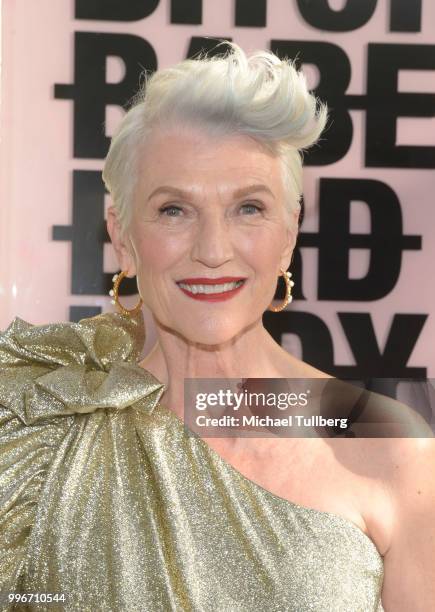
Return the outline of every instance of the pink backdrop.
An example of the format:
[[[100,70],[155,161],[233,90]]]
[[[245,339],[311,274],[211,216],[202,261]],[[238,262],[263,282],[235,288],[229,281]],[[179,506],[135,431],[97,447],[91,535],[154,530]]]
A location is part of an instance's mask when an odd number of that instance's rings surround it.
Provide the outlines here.
[[[52,240],[52,225],[71,225],[72,170],[80,169],[101,170],[102,160],[74,159],[72,137],[73,102],[54,98],[54,83],[74,83],[74,31],[129,33],[144,37],[156,51],[160,67],[166,67],[185,58],[191,36],[230,36],[247,51],[270,47],[270,39],[327,40],[344,49],[352,64],[352,78],[348,94],[365,94],[368,42],[435,44],[435,2],[423,0],[422,31],[415,33],[389,33],[389,1],[380,0],[371,21],[357,30],[345,33],[324,33],[308,25],[299,14],[294,3],[287,0],[268,1],[267,28],[234,27],[234,0],[204,0],[202,26],[169,24],[169,0],[162,0],[150,17],[134,22],[119,22],[74,20],[74,0],[3,0],[2,11],[1,183],[0,228],[0,329],[6,328],[15,315],[35,324],[67,320],[69,307],[73,304],[102,306],[104,311],[113,309],[108,296],[70,295],[71,243]],[[317,227],[318,178],[368,178],[384,181],[397,193],[403,208],[404,234],[422,235],[422,250],[404,251],[400,278],[395,288],[384,298],[371,302],[316,301],[317,250],[302,249],[304,268],[303,288],[308,302],[295,301],[290,308],[316,314],[327,324],[333,336],[336,361],[343,364],[354,364],[353,356],[337,318],[337,312],[367,312],[371,314],[379,346],[383,348],[394,313],[422,313],[430,314],[407,365],[428,367],[428,377],[435,377],[435,344],[433,263],[435,259],[434,206],[435,171],[430,169],[365,168],[363,155],[365,111],[350,111],[355,131],[351,148],[343,159],[331,165],[306,168],[304,186],[306,208],[305,231],[315,231]],[[398,122],[397,144],[435,145],[435,119],[400,118]],[[431,71],[400,71],[399,91],[435,92],[435,73]],[[366,207],[354,202],[351,223],[353,231],[371,231]],[[368,264],[368,253],[354,250],[351,262],[351,276],[363,276]],[[110,79],[116,82],[122,77],[123,64],[114,58],[108,62]],[[107,107],[107,135],[122,115],[120,108]],[[106,245],[104,271],[118,271],[111,245]],[[290,335],[283,338],[284,346],[298,354],[299,348],[296,338]],[[149,324],[146,351],[155,338],[148,313],[144,313]],[[306,73],[312,86],[316,83],[316,70],[307,65]],[[343,0],[330,0],[330,6],[338,10],[346,4]],[[138,300],[135,296],[123,302],[133,305]]]

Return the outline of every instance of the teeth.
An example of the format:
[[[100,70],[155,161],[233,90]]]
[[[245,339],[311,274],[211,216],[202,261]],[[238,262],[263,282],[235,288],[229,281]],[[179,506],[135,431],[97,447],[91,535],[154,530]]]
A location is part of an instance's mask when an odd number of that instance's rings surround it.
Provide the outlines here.
[[[226,283],[222,284],[210,285],[200,285],[202,284],[194,285],[190,285],[183,283],[178,283],[180,287],[184,288],[194,294],[201,293],[206,294],[210,294],[226,292],[240,286],[244,281],[236,281],[234,282]]]

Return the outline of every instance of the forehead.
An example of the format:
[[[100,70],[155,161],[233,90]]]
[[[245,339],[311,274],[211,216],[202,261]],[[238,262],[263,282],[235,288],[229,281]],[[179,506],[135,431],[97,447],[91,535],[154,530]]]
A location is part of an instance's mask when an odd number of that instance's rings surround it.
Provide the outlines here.
[[[155,130],[145,142],[139,156],[139,181],[141,190],[153,190],[161,184],[172,184],[186,188],[194,187],[239,188],[253,181],[264,183],[279,195],[282,189],[282,172],[279,158],[254,139],[244,135],[233,135],[217,136],[198,129],[181,127],[176,130]]]

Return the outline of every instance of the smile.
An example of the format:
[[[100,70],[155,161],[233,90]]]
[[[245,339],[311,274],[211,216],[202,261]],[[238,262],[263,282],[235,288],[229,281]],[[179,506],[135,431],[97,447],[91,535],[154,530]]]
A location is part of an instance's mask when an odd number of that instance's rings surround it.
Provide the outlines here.
[[[226,282],[213,282],[214,279],[197,279],[202,281],[200,282],[177,282],[177,284],[184,293],[193,299],[209,301],[218,301],[228,299],[238,293],[245,283],[245,279],[240,279],[232,281],[223,278]],[[221,281],[221,279],[217,279],[215,281]]]

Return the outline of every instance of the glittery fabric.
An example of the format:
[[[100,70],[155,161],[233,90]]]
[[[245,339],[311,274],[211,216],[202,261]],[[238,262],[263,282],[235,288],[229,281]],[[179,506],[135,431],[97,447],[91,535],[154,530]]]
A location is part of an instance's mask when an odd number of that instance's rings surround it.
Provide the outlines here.
[[[356,525],[337,515],[300,506],[275,495],[243,476],[198,436],[189,436],[177,415],[159,403],[164,386],[137,364],[145,340],[142,312],[133,319],[113,312],[75,322],[34,326],[16,317],[5,332],[0,333],[0,591],[3,595],[2,610],[37,610],[158,612],[163,611],[213,612],[303,612],[307,611],[356,612],[381,611],[380,594],[383,577],[383,562],[373,542]],[[4,594],[10,592],[65,593],[64,604],[8,604]]]

